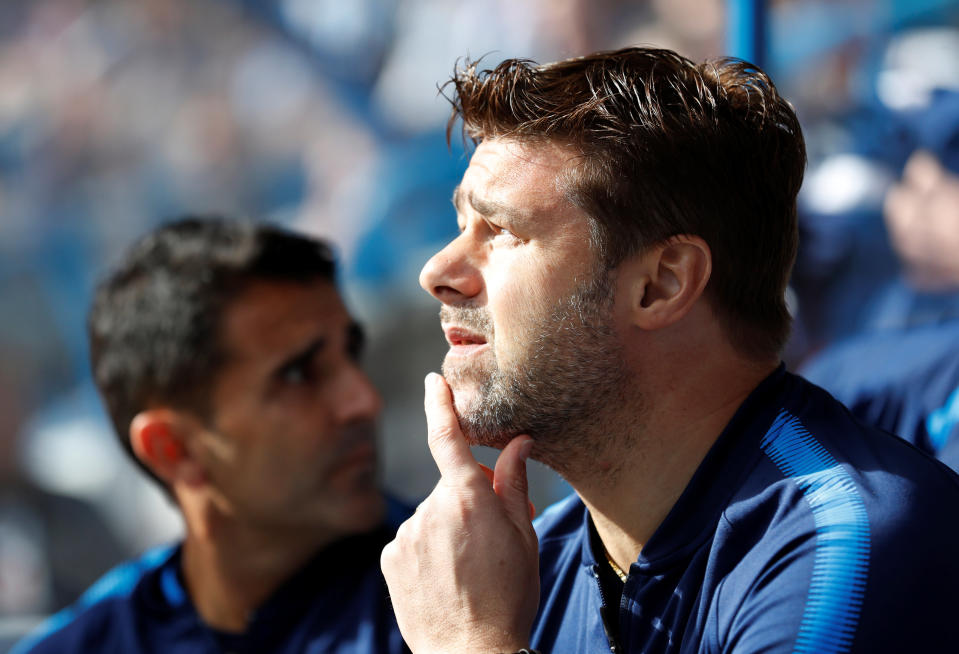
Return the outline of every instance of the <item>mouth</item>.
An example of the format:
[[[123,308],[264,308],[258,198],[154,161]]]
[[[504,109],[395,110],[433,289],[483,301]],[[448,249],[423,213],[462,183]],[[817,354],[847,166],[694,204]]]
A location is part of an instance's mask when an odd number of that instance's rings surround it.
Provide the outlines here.
[[[354,473],[362,471],[371,471],[375,470],[377,462],[376,448],[371,444],[369,445],[362,445],[352,450],[345,456],[340,459],[335,466],[335,470],[340,473]]]
[[[335,468],[345,468],[367,467],[377,464],[376,424],[371,421],[360,421],[348,425],[341,435],[341,439],[335,455]]]
[[[476,332],[466,328],[458,326],[444,324],[443,329],[446,339],[450,346],[450,354],[461,356],[465,356],[479,351],[488,347],[487,339],[482,335]]]

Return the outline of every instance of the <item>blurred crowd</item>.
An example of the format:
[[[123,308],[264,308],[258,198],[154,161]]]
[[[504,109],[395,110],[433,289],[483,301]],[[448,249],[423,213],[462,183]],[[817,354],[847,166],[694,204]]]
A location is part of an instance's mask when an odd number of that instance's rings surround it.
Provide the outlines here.
[[[436,324],[436,306],[416,285],[424,259],[457,230],[448,198],[467,164],[461,140],[444,143],[448,105],[438,89],[460,57],[483,58],[488,65],[515,55],[545,61],[636,43],[669,46],[694,59],[724,54],[726,7],[722,0],[479,1],[401,0],[4,0],[0,10],[0,452],[0,616],[39,615],[61,607],[116,559],[176,534],[179,527],[164,499],[122,459],[90,383],[83,325],[94,282],[133,238],[177,214],[215,212],[263,218],[331,239],[340,249],[345,293],[372,335],[367,365],[387,400],[382,433],[386,486],[409,500],[424,495],[437,479],[423,437],[421,377],[439,366],[445,345]],[[906,0],[782,1],[770,3],[770,50],[764,63],[799,110],[811,159],[801,200],[803,243],[793,285],[796,331],[785,358],[825,379],[836,379],[835,349],[867,336],[946,326],[959,319],[959,30],[959,1]],[[562,481],[538,467],[532,477],[533,501],[541,506],[564,493]],[[944,403],[940,435],[959,422],[959,398],[953,416]]]

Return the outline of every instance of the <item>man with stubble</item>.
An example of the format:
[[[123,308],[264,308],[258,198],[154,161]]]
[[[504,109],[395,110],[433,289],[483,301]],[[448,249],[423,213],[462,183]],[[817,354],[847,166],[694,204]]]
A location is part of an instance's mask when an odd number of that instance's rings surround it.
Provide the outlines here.
[[[796,199],[805,166],[805,148],[797,116],[766,74],[748,63],[724,58],[698,65],[668,50],[630,48],[544,65],[512,59],[484,72],[469,64],[453,78],[453,116],[477,146],[453,199],[461,234],[425,264],[420,284],[443,304],[441,321],[450,349],[439,374],[425,380],[429,445],[443,477],[381,558],[401,631],[414,652],[723,652],[952,652],[959,638],[953,615],[959,571],[952,561],[959,542],[959,477],[902,441],[862,424],[823,390],[786,371],[779,357],[791,327],[784,294],[797,247]],[[577,491],[530,523],[524,462],[530,455],[557,470]],[[491,486],[468,450],[476,443],[502,448]]]

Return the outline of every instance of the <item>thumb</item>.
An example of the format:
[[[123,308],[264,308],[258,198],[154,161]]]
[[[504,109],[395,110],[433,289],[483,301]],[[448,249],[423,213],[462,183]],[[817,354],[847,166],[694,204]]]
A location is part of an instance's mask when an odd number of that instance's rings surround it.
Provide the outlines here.
[[[512,439],[502,451],[497,460],[495,467],[493,481],[493,489],[502,502],[512,522],[520,527],[529,526],[531,522],[531,505],[528,498],[528,487],[526,461],[532,448],[533,441],[529,436],[521,435]]]

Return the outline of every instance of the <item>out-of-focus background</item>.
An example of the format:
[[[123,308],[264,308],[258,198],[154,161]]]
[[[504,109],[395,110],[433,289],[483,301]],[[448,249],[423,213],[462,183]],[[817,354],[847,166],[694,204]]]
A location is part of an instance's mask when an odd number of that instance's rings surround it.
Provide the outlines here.
[[[748,1],[705,0],[4,0],[0,5],[0,645],[39,616],[60,608],[116,560],[179,534],[176,514],[124,458],[99,404],[88,369],[83,320],[95,281],[135,237],[177,214],[217,212],[262,218],[332,239],[340,249],[343,289],[372,337],[367,366],[387,401],[382,426],[385,486],[408,501],[426,495],[438,476],[426,450],[421,378],[439,365],[445,349],[437,318],[438,305],[416,284],[420,266],[457,231],[449,197],[468,161],[461,142],[444,143],[448,104],[437,92],[460,56],[483,56],[490,66],[511,55],[548,61],[631,44],[657,44],[699,60],[727,53],[757,57],[799,111],[811,158],[801,202],[803,241],[791,298],[797,329],[785,357],[792,366],[856,333],[959,319],[959,275],[954,264],[959,228],[931,235],[915,230],[915,212],[883,210],[887,192],[946,183],[946,213],[959,210],[959,129],[959,0],[783,0],[766,3],[767,48],[750,54],[733,32]],[[534,465],[533,500],[541,507],[568,492],[562,480]]]

